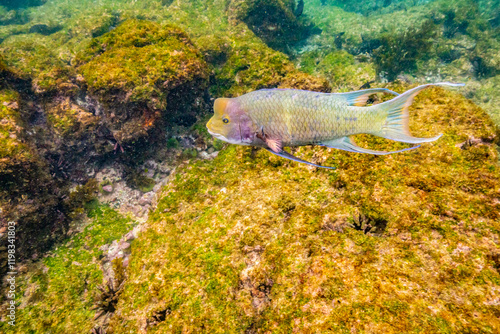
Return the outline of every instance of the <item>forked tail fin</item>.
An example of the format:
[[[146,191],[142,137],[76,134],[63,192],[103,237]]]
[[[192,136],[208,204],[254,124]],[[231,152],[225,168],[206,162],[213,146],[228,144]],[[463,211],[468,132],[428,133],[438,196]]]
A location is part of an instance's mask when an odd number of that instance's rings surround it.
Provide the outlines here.
[[[412,102],[414,97],[422,90],[430,86],[464,86],[464,84],[458,84],[445,82],[441,83],[427,84],[419,86],[407,91],[391,100],[382,103],[375,106],[380,113],[387,113],[387,117],[381,131],[371,133],[374,135],[401,142],[410,143],[418,143],[429,142],[437,140],[441,135],[429,138],[420,138],[412,137],[409,131],[409,113],[408,109]]]

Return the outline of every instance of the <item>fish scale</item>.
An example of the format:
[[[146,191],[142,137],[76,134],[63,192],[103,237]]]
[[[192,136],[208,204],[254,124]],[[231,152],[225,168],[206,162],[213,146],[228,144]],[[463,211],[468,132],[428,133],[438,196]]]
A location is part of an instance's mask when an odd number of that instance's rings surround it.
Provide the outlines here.
[[[320,93],[307,91],[286,89],[282,90],[261,90],[246,94],[235,99],[256,125],[263,128],[266,134],[272,137],[280,138],[284,146],[303,145],[343,137],[348,133],[353,134],[366,132],[367,125],[376,121],[374,117],[359,107],[351,107],[343,100],[335,94]]]

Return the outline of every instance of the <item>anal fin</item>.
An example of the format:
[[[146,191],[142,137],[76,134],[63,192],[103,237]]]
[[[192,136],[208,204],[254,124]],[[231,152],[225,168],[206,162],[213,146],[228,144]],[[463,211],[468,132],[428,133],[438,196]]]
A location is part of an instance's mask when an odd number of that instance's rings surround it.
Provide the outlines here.
[[[398,153],[418,148],[421,146],[416,146],[395,151],[380,151],[363,148],[357,146],[353,140],[346,136],[338,139],[317,143],[319,145],[343,150],[351,152],[362,153],[377,155],[385,155],[394,153]]]
[[[283,158],[284,158],[298,162],[303,163],[317,167],[321,168],[332,169],[336,169],[336,167],[330,167],[318,165],[304,160],[298,158],[287,152],[283,150],[279,151],[280,152],[275,152],[272,150],[268,148],[265,149],[272,153]]]

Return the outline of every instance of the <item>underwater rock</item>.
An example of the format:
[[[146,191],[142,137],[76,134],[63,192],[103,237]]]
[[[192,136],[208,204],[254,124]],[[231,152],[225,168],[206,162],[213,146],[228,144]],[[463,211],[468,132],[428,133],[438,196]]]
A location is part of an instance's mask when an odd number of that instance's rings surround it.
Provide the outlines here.
[[[215,77],[217,85],[212,86],[210,91],[213,96],[220,96],[229,97],[241,95],[248,92],[264,88],[274,88],[278,87],[285,88],[312,89],[312,90],[329,91],[331,87],[325,79],[304,73],[295,67],[285,54],[272,49],[265,44],[252,33],[247,31],[234,40],[234,45],[229,53],[226,61],[215,69]],[[237,28],[242,29],[243,23],[239,23]]]
[[[110,32],[94,39],[88,48],[78,56],[79,71],[83,77],[90,93],[103,107],[103,121],[112,132],[114,137],[120,144],[136,141],[162,125],[167,127],[175,124],[190,125],[195,121],[200,109],[197,105],[202,99],[207,86],[208,68],[198,51],[184,32],[174,26],[163,26],[152,22],[133,20],[128,20]]]
[[[111,184],[107,184],[109,185],[102,186],[103,191],[107,193],[112,193],[113,191],[113,186]]]
[[[48,164],[43,157],[39,155],[36,149],[25,137],[25,123],[21,115],[21,108],[19,95],[13,91],[5,90],[0,90],[0,208],[2,219],[0,219],[0,228],[7,227],[7,221],[14,221],[16,225],[16,256],[19,261],[28,259],[34,254],[38,254],[48,249],[54,241],[60,239],[64,234],[67,224],[66,214],[67,210],[62,198],[67,192],[62,184],[52,178]],[[7,268],[6,261],[7,252],[3,252],[0,261],[0,275],[4,273]],[[0,233],[0,242],[6,246],[7,233]]]
[[[273,0],[269,1],[257,0],[232,0],[228,7],[229,16],[246,23],[251,30],[267,44],[271,47],[283,51],[287,51],[287,46],[291,45],[306,38],[313,33],[320,33],[321,31],[308,21],[304,19],[298,19],[302,12],[300,9],[301,2],[303,7],[303,0],[299,1],[297,12],[295,12],[295,0]]]
[[[6,64],[20,79],[31,82],[33,92],[42,95],[53,93],[59,93],[68,91],[74,91],[76,87],[72,81],[75,76],[75,72],[68,59],[63,58],[64,53],[56,51],[60,48],[60,44],[52,38],[53,35],[47,36],[36,33],[29,34],[14,34],[5,39],[0,45],[0,51]]]
[[[29,30],[29,33],[36,33],[44,35],[50,35],[62,29],[62,27],[57,25],[53,26],[49,26],[45,24],[37,24],[32,26],[31,26]]]
[[[300,68],[312,74],[320,74],[326,78],[335,91],[344,90],[357,90],[367,83],[374,82],[376,78],[376,71],[372,63],[359,61],[353,56],[344,50],[331,52],[326,54],[314,51],[301,55]]]

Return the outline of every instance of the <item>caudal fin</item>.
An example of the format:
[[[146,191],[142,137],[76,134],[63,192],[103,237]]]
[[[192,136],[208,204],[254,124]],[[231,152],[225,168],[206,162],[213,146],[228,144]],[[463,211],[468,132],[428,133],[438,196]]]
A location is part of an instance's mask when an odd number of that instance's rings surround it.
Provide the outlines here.
[[[421,143],[434,141],[441,137],[441,135],[429,138],[420,138],[412,137],[409,131],[409,113],[408,109],[412,102],[414,97],[422,90],[430,86],[464,86],[464,84],[459,84],[444,82],[443,83],[425,84],[409,90],[393,99],[375,106],[377,108],[378,112],[387,113],[387,117],[381,131],[373,132],[372,134],[384,138],[407,143]]]

